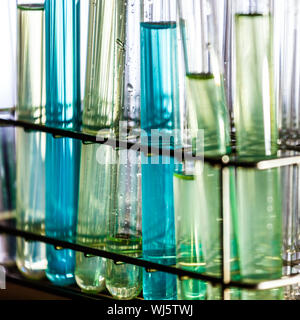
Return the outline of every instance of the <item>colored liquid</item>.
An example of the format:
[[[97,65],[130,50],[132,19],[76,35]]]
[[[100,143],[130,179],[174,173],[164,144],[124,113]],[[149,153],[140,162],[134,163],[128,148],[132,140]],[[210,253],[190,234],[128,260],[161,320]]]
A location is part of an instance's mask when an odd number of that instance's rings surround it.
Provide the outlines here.
[[[238,168],[237,173],[237,199],[238,203],[237,218],[238,244],[241,279],[244,280],[254,282],[279,278],[282,276],[282,259],[281,255],[282,239],[282,230],[280,174],[279,169],[275,169],[263,171],[257,171]],[[242,299],[247,300],[274,300],[283,299],[283,289],[275,289],[260,292],[254,291],[254,292],[243,290]]]
[[[189,176],[179,173],[174,174],[174,189],[176,228],[177,254],[177,266],[184,269],[217,277],[221,277],[221,242],[220,233],[221,223],[220,216],[221,212],[220,201],[220,170],[214,168],[207,164],[203,165],[197,162],[196,167],[197,176]],[[181,299],[196,300],[218,300],[222,298],[220,288],[213,288],[211,285],[195,280],[178,281],[178,293]],[[239,267],[237,259],[237,251],[235,222],[231,220],[231,276],[233,280],[238,280],[239,275],[238,273]],[[231,196],[230,201],[231,211],[235,213],[235,187],[233,171],[231,171],[229,185]],[[230,292],[231,299],[235,299],[239,298],[239,290],[233,289]]]
[[[200,129],[204,130],[204,141],[199,141],[200,144],[204,145],[206,155],[210,154],[214,156],[230,152],[230,125],[228,112],[226,108],[226,103],[223,82],[221,75],[217,78],[212,74],[187,74],[187,100],[189,115],[189,120],[190,128],[192,131],[192,137],[194,140],[197,138],[197,131]],[[193,145],[197,150],[196,140]]]
[[[110,146],[102,145],[83,145],[81,157],[80,184],[77,230],[77,243],[88,246],[105,250],[105,242],[108,231],[108,216],[110,212],[110,197],[112,176],[111,163],[113,150]],[[98,292],[104,289],[105,283],[105,275],[106,259],[99,257],[85,257],[83,253],[76,252],[76,270],[75,272],[77,284],[84,290]]]
[[[62,123],[77,122],[80,118],[80,28],[79,18],[80,16],[80,0],[46,0],[45,5],[46,44],[46,89],[47,101],[46,114],[47,122],[51,125],[58,125]]]
[[[236,35],[236,92],[235,121],[237,140],[237,150],[240,155],[271,155],[277,152],[277,123],[273,75],[272,36],[272,18],[268,15],[242,15],[236,15],[235,21]]]
[[[160,164],[142,164],[142,213],[143,235],[143,258],[154,262],[169,265],[176,265],[175,250],[175,238],[173,184],[174,160],[171,158],[165,158],[166,161],[171,161],[171,164],[162,164],[163,157],[152,157],[147,160],[155,161],[156,159]],[[148,300],[169,300],[176,299],[177,295],[176,282],[176,276],[162,272],[148,273],[144,270],[143,285],[143,290],[144,298]]]
[[[111,196],[111,208],[109,216],[109,233],[107,243],[107,250],[137,258],[142,256],[142,244],[141,201],[141,188],[140,155],[135,151],[120,150],[115,153],[116,157],[116,165],[112,166],[112,177],[113,181],[110,192]],[[143,269],[135,265],[125,264],[117,265],[109,259],[107,263],[106,282],[106,287],[114,298],[128,300],[138,296],[142,288],[142,275]]]
[[[188,176],[181,174],[174,174],[174,196],[176,236],[177,248],[177,267],[190,271],[204,273],[206,265],[203,253],[202,240],[199,233],[201,229],[201,222],[199,218],[199,213],[200,211],[198,199],[199,195],[195,178],[192,176]],[[178,299],[183,300],[202,300],[206,299],[207,289],[206,283],[198,280],[178,280]]]
[[[129,300],[134,298],[138,296],[142,289],[142,279],[143,269],[137,266],[128,264],[122,264],[118,265],[112,260],[107,260],[106,281],[106,286],[108,290],[112,295],[115,299]],[[107,251],[113,252],[136,258],[141,257],[142,251],[141,249],[142,245],[142,238],[134,238],[127,235],[118,235],[114,238],[108,238],[107,245]]]
[[[47,0],[45,4],[46,48],[46,120],[48,125],[72,129],[76,129],[80,118],[80,20],[80,2],[76,0]],[[69,138],[53,139],[52,135],[47,135],[46,146],[46,235],[69,241],[75,240],[78,203],[79,169],[80,153],[80,142]],[[46,274],[51,281],[59,285],[66,285],[74,283],[75,252],[70,250],[56,250],[53,246],[47,245],[47,252],[48,268]]]
[[[178,92],[177,57],[177,31],[175,22],[164,22],[160,23],[141,23],[141,127],[147,135],[151,137],[151,130],[155,129],[170,134],[173,129],[177,128],[176,121],[179,111]],[[174,163],[169,165],[163,164],[160,157],[160,164],[142,164],[142,193],[143,255],[145,259],[168,265],[175,265],[175,242],[173,194],[173,179]],[[161,272],[149,273],[144,270],[143,281],[143,290],[144,298],[150,300],[160,300],[177,299],[176,284],[176,276]]]
[[[17,115],[20,120],[27,120],[40,123],[43,119],[45,111],[45,52],[44,48],[45,44],[44,33],[44,7],[40,4],[35,5],[18,5],[18,92]],[[20,229],[39,234],[44,234],[45,230],[45,149],[46,137],[44,133],[34,132],[27,133],[21,129],[16,129],[17,139],[16,147],[17,165],[17,225]],[[39,279],[44,277],[47,266],[46,253],[46,245],[38,242],[29,242],[19,238],[17,241],[17,265],[19,269],[26,277],[34,279]]]
[[[24,120],[32,120],[43,117],[45,110],[45,37],[44,20],[44,5],[19,5],[18,8],[18,117]]]
[[[17,228],[38,234],[44,234],[45,230],[45,149],[46,137],[44,133],[26,133],[21,129],[17,129],[17,147],[16,151],[17,159]],[[17,264],[20,271],[26,276],[30,278],[37,279],[44,277],[47,265],[46,254],[46,245],[38,242],[28,242],[20,237],[17,241]]]
[[[164,23],[141,23],[141,128],[150,134],[152,129],[168,131],[175,129],[175,120],[179,112],[178,93],[177,53],[177,31],[175,22],[166,22]]]
[[[96,132],[101,129],[103,132],[109,132],[109,129],[118,129],[123,105],[123,100],[125,57],[125,22],[126,16],[124,11],[126,7],[125,3],[117,0],[107,1],[96,0],[90,2],[89,13],[89,32],[88,43],[87,66],[85,96],[84,101],[83,124],[86,131]]]
[[[46,141],[46,235],[52,237],[69,241],[74,241],[76,233],[78,198],[79,172],[80,141],[67,138],[55,139],[48,133]],[[71,250],[56,250],[53,246],[47,245],[47,254],[48,266],[46,274],[50,280],[59,285],[66,285],[74,282],[75,252]]]

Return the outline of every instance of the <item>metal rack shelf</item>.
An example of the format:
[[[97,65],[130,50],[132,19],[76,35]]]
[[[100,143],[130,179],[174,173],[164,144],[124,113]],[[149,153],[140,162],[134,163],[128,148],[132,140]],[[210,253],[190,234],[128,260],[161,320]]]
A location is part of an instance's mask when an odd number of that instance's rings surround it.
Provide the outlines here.
[[[233,155],[226,155],[218,158],[204,157],[204,161],[220,168],[222,174],[220,174],[220,187],[221,185],[220,199],[222,204],[220,213],[221,255],[221,277],[219,278],[197,273],[136,258],[102,250],[88,247],[72,242],[65,241],[9,227],[0,222],[0,233],[4,233],[10,235],[23,238],[28,241],[37,241],[52,245],[58,250],[65,249],[69,249],[84,253],[87,257],[92,256],[98,256],[113,260],[117,264],[126,263],[136,265],[145,268],[147,272],[155,272],[159,271],[177,275],[180,280],[195,279],[201,280],[222,288],[223,298],[226,299],[226,293],[228,289],[233,287],[242,289],[255,290],[264,290],[294,285],[300,283],[300,275],[290,276],[263,282],[251,283],[236,281],[232,281],[230,277],[230,234],[229,211],[224,202],[223,187],[225,183],[229,178],[229,167],[238,167],[251,168],[259,170],[265,170],[280,167],[300,165],[300,156],[267,157],[258,159],[244,158],[239,158]],[[75,131],[53,127],[15,119],[11,112],[5,115],[0,115],[0,126],[16,127],[20,127],[28,131],[38,131],[52,134],[54,138],[66,137],[80,140],[84,143],[107,144],[114,148],[133,149],[149,155],[149,147],[130,141],[123,141],[115,139],[102,138],[79,131]],[[195,156],[189,151],[182,149],[170,150],[169,156],[181,159],[203,160],[203,157]],[[151,154],[165,155],[165,151],[161,148],[151,148]],[[296,146],[292,148],[282,146],[282,150],[291,151],[300,151],[300,147]]]

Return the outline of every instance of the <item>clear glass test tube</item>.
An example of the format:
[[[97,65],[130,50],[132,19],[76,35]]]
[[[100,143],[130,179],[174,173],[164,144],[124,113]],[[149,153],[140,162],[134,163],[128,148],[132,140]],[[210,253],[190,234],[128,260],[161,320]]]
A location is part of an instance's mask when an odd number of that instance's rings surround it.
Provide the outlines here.
[[[211,165],[200,161],[186,161],[182,165],[177,167],[174,178],[175,219],[176,237],[176,254],[177,266],[183,269],[206,274],[217,277],[221,277],[221,249],[220,222],[221,206],[223,206],[223,212],[228,209],[229,215],[229,221],[225,221],[229,224],[230,250],[230,276],[232,280],[239,280],[239,266],[237,254],[237,245],[236,236],[237,232],[235,216],[236,212],[235,189],[235,177],[233,169],[227,169],[226,180],[223,171]],[[214,287],[202,281],[194,280],[178,280],[178,298],[184,300],[218,300],[222,299],[220,287]],[[230,289],[227,298],[235,300],[240,298],[240,290],[236,289]],[[223,173],[222,182],[221,186],[221,174]]]
[[[89,17],[87,63],[83,116],[83,131],[103,137],[117,137],[127,139],[127,134],[131,136],[139,126],[140,98],[140,83],[139,74],[140,66],[139,31],[140,16],[139,1],[129,0],[125,1],[117,0],[98,0],[89,2]],[[108,235],[108,227],[104,222],[113,214],[109,203],[116,173],[110,163],[112,147],[104,145],[82,145],[80,184],[77,240],[88,245],[104,246]],[[105,269],[107,260],[95,257],[87,257],[77,252],[76,273],[76,279],[79,286],[88,291],[101,291],[104,286]],[[113,283],[112,273],[110,277],[111,288],[118,285]],[[84,191],[86,186],[90,186],[88,192]],[[103,160],[97,162],[98,155]],[[114,293],[112,288],[112,294],[121,295],[117,292]],[[91,221],[98,221],[97,226]],[[124,299],[128,293],[124,291]]]
[[[111,146],[92,144],[87,144],[82,146],[80,174],[79,199],[76,242],[79,244],[101,249],[105,250],[105,244],[108,233],[108,218],[111,210],[110,197],[112,178],[112,159],[114,150]],[[89,292],[101,292],[105,287],[106,258],[85,256],[83,253],[76,252],[76,265],[75,272],[76,282],[82,290]]]
[[[114,252],[137,258],[142,256],[142,244],[141,199],[141,187],[140,154],[133,150],[120,150],[115,152],[115,164],[111,166],[112,172],[112,183],[110,192],[111,206],[109,218],[109,230],[106,245],[108,251]],[[117,265],[113,260],[108,260],[106,272],[106,286],[108,290],[114,298],[125,300],[133,299],[139,295],[142,289],[143,268],[133,265],[122,263]]]
[[[184,49],[184,53],[186,77],[186,98],[188,117],[188,124],[191,131],[193,146],[197,151],[196,139],[199,130],[204,130],[204,142],[198,142],[204,145],[204,150],[206,154],[216,155],[230,153],[230,127],[229,114],[227,108],[224,86],[223,64],[221,58],[222,49],[220,47],[219,22],[217,18],[219,16],[218,7],[218,1],[212,0],[204,0],[198,1],[192,0],[182,1],[179,1],[179,19],[182,42]]]
[[[151,144],[157,145],[153,138],[160,135],[170,138],[174,129],[178,129],[179,111],[179,87],[177,42],[178,38],[176,19],[177,15],[177,5],[175,0],[161,0],[149,1],[143,0],[141,4],[141,28],[140,32],[141,50],[141,124],[143,144],[151,141]],[[142,197],[143,255],[144,259],[168,265],[175,265],[175,238],[173,184],[174,159],[163,156],[148,156],[142,155]],[[176,276],[160,272],[153,273],[144,271],[143,282],[143,295],[146,300],[171,300],[177,298],[176,285]]]
[[[136,128],[139,123],[140,109],[140,81],[139,77],[140,63],[139,40],[139,1],[128,0],[124,1],[116,0],[111,1],[105,0],[99,0],[95,1],[90,1],[89,10],[89,27],[87,61],[86,84],[85,89],[83,119],[83,127],[86,132],[97,133],[100,129],[102,135],[111,133],[118,134],[119,130],[120,121],[126,121],[130,130]]]
[[[245,1],[235,0],[233,10],[234,22],[235,96],[234,108],[238,155],[257,161],[261,157],[277,155],[278,126],[276,104],[274,53],[274,14],[273,9],[274,4],[272,0],[258,1]],[[275,278],[280,278],[282,274],[282,258],[281,254],[282,238],[281,170],[277,168],[260,171],[253,169],[238,168],[236,173],[237,193],[237,218],[238,232],[237,236],[241,278],[250,281],[259,281]],[[282,299],[282,289],[268,291],[258,292],[242,291],[242,299]]]
[[[0,2],[0,40],[3,45],[1,51],[0,70],[1,68],[0,85],[0,110],[14,108],[16,101],[16,72],[15,68],[16,50],[16,2],[9,0],[5,0]],[[0,217],[4,219],[2,223],[15,228],[15,220],[13,216],[15,209],[15,136],[15,128],[6,128],[2,127],[0,131],[0,136],[1,150],[0,154],[1,178]],[[16,248],[16,238],[4,234],[0,236],[0,264],[7,265],[15,264]]]
[[[15,227],[16,225],[15,213],[16,205],[16,165],[15,132],[14,128],[0,128],[0,142],[1,146],[0,157],[0,166],[1,170],[0,179],[0,218],[4,217],[1,223],[9,227]],[[9,266],[15,264],[16,256],[16,238],[8,235],[0,235],[0,265]]]
[[[17,38],[16,27],[16,2],[9,0],[2,0],[0,6],[0,10],[1,28],[0,37],[1,43],[5,44],[2,49],[0,67],[2,71],[2,75],[0,78],[0,109],[5,109],[14,107],[16,103],[16,69],[15,65],[16,57],[16,42]]]
[[[45,112],[45,40],[44,17],[44,3],[41,1],[30,1],[18,0],[17,4],[18,16],[17,65],[18,69],[17,78],[17,105],[16,114],[18,119],[30,121],[36,123],[43,123]],[[44,133],[38,132],[26,132],[19,127],[16,131],[17,136],[16,147],[17,169],[17,199],[16,203],[17,219],[17,228],[39,234],[44,234],[45,228],[45,149],[46,137]],[[17,265],[20,271],[27,277],[35,279],[39,279],[45,277],[45,270],[47,266],[46,253],[46,245],[38,242],[29,242],[21,238],[17,240]]]
[[[233,8],[234,20],[234,62],[235,82],[234,121],[236,130],[237,152],[241,155],[245,155],[268,156],[276,154],[278,149],[277,145],[278,133],[276,102],[274,67],[274,35],[273,31],[274,27],[273,0],[267,0],[260,1],[252,0],[235,0]]]
[[[224,85],[224,77],[221,46],[223,37],[220,33],[222,29],[219,24],[220,10],[218,1],[212,0],[199,1],[189,0],[187,1],[179,1],[179,17],[182,42],[184,50],[186,81],[186,99],[188,118],[188,126],[192,140],[193,149],[211,156],[217,156],[230,153],[231,149],[229,112],[227,106]],[[177,263],[182,267],[187,263],[188,267],[203,272],[216,276],[221,276],[220,217],[221,204],[219,195],[221,191],[220,179],[221,171],[217,168],[207,164],[202,165],[196,161],[195,166],[195,173],[189,174],[179,171],[174,176],[174,191],[178,198],[175,202],[176,226],[178,232],[177,241]],[[220,288],[213,288],[198,281],[179,281],[178,286],[178,292],[182,298],[197,299],[221,299],[221,293]],[[189,188],[193,194],[198,194],[194,200],[199,209],[188,213],[190,221],[198,221],[199,230],[191,229],[188,223],[181,229],[183,210],[180,199],[185,203],[183,188]],[[233,261],[237,260],[234,228],[231,235],[232,247],[231,253]],[[235,195],[234,172],[230,170],[230,192]],[[184,242],[197,252],[196,257],[192,251],[189,255],[184,246]],[[230,271],[238,271],[237,263],[233,263]],[[232,298],[236,298],[238,292],[232,291]],[[230,202],[233,211],[234,203]],[[199,135],[201,130],[204,135]],[[203,140],[198,139],[202,136]],[[189,197],[193,195],[185,195]]]
[[[46,121],[47,125],[76,130],[78,127],[81,113],[80,102],[80,0],[45,0],[46,49]],[[46,231],[48,236],[71,241],[75,240],[78,205],[80,142],[74,139],[66,138],[55,138],[48,133],[46,140]],[[46,273],[47,277],[54,283],[60,285],[74,284],[75,252],[71,250],[59,250],[51,246],[47,246],[47,253],[48,267]]]
[[[280,81],[281,85],[280,92],[281,99],[280,112],[280,120],[281,137],[285,143],[294,144],[298,142],[300,129],[300,96],[299,92],[300,84],[300,60],[299,56],[300,40],[300,28],[299,24],[300,10],[300,5],[299,1],[291,0],[284,1],[283,6],[284,17],[281,19],[284,21],[283,34],[283,39],[281,53],[281,68]]]

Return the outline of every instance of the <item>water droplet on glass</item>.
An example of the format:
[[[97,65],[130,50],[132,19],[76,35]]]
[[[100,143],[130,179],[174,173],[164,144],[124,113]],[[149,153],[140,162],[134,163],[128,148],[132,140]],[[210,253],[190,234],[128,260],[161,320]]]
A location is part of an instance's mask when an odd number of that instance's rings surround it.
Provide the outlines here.
[[[128,93],[129,92],[133,92],[134,88],[132,85],[132,84],[129,83],[127,86]]]

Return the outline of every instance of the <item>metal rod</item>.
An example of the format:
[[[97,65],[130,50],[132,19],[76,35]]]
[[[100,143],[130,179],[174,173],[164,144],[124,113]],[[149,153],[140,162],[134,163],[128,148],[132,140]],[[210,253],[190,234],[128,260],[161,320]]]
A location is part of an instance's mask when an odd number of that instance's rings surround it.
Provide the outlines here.
[[[55,137],[64,137],[71,138],[83,141],[84,143],[105,144],[115,148],[135,150],[139,152],[143,152],[146,155],[150,154],[159,155],[168,155],[175,158],[179,161],[185,160],[200,161],[204,161],[213,165],[221,165],[224,167],[234,166],[248,168],[254,168],[262,170],[296,164],[300,164],[300,156],[288,157],[273,157],[269,159],[253,160],[240,159],[234,156],[229,157],[228,155],[220,157],[208,157],[201,155],[194,156],[190,149],[181,149],[183,148],[175,149],[170,148],[168,149],[145,145],[138,143],[140,137],[137,137],[135,141],[129,140],[120,140],[111,138],[107,138],[100,135],[93,135],[74,130],[64,129],[38,124],[26,121],[17,120],[13,118],[0,117],[0,126],[4,126],[21,127],[28,131],[37,131],[51,134]],[[289,150],[289,147],[284,147],[284,150]]]

